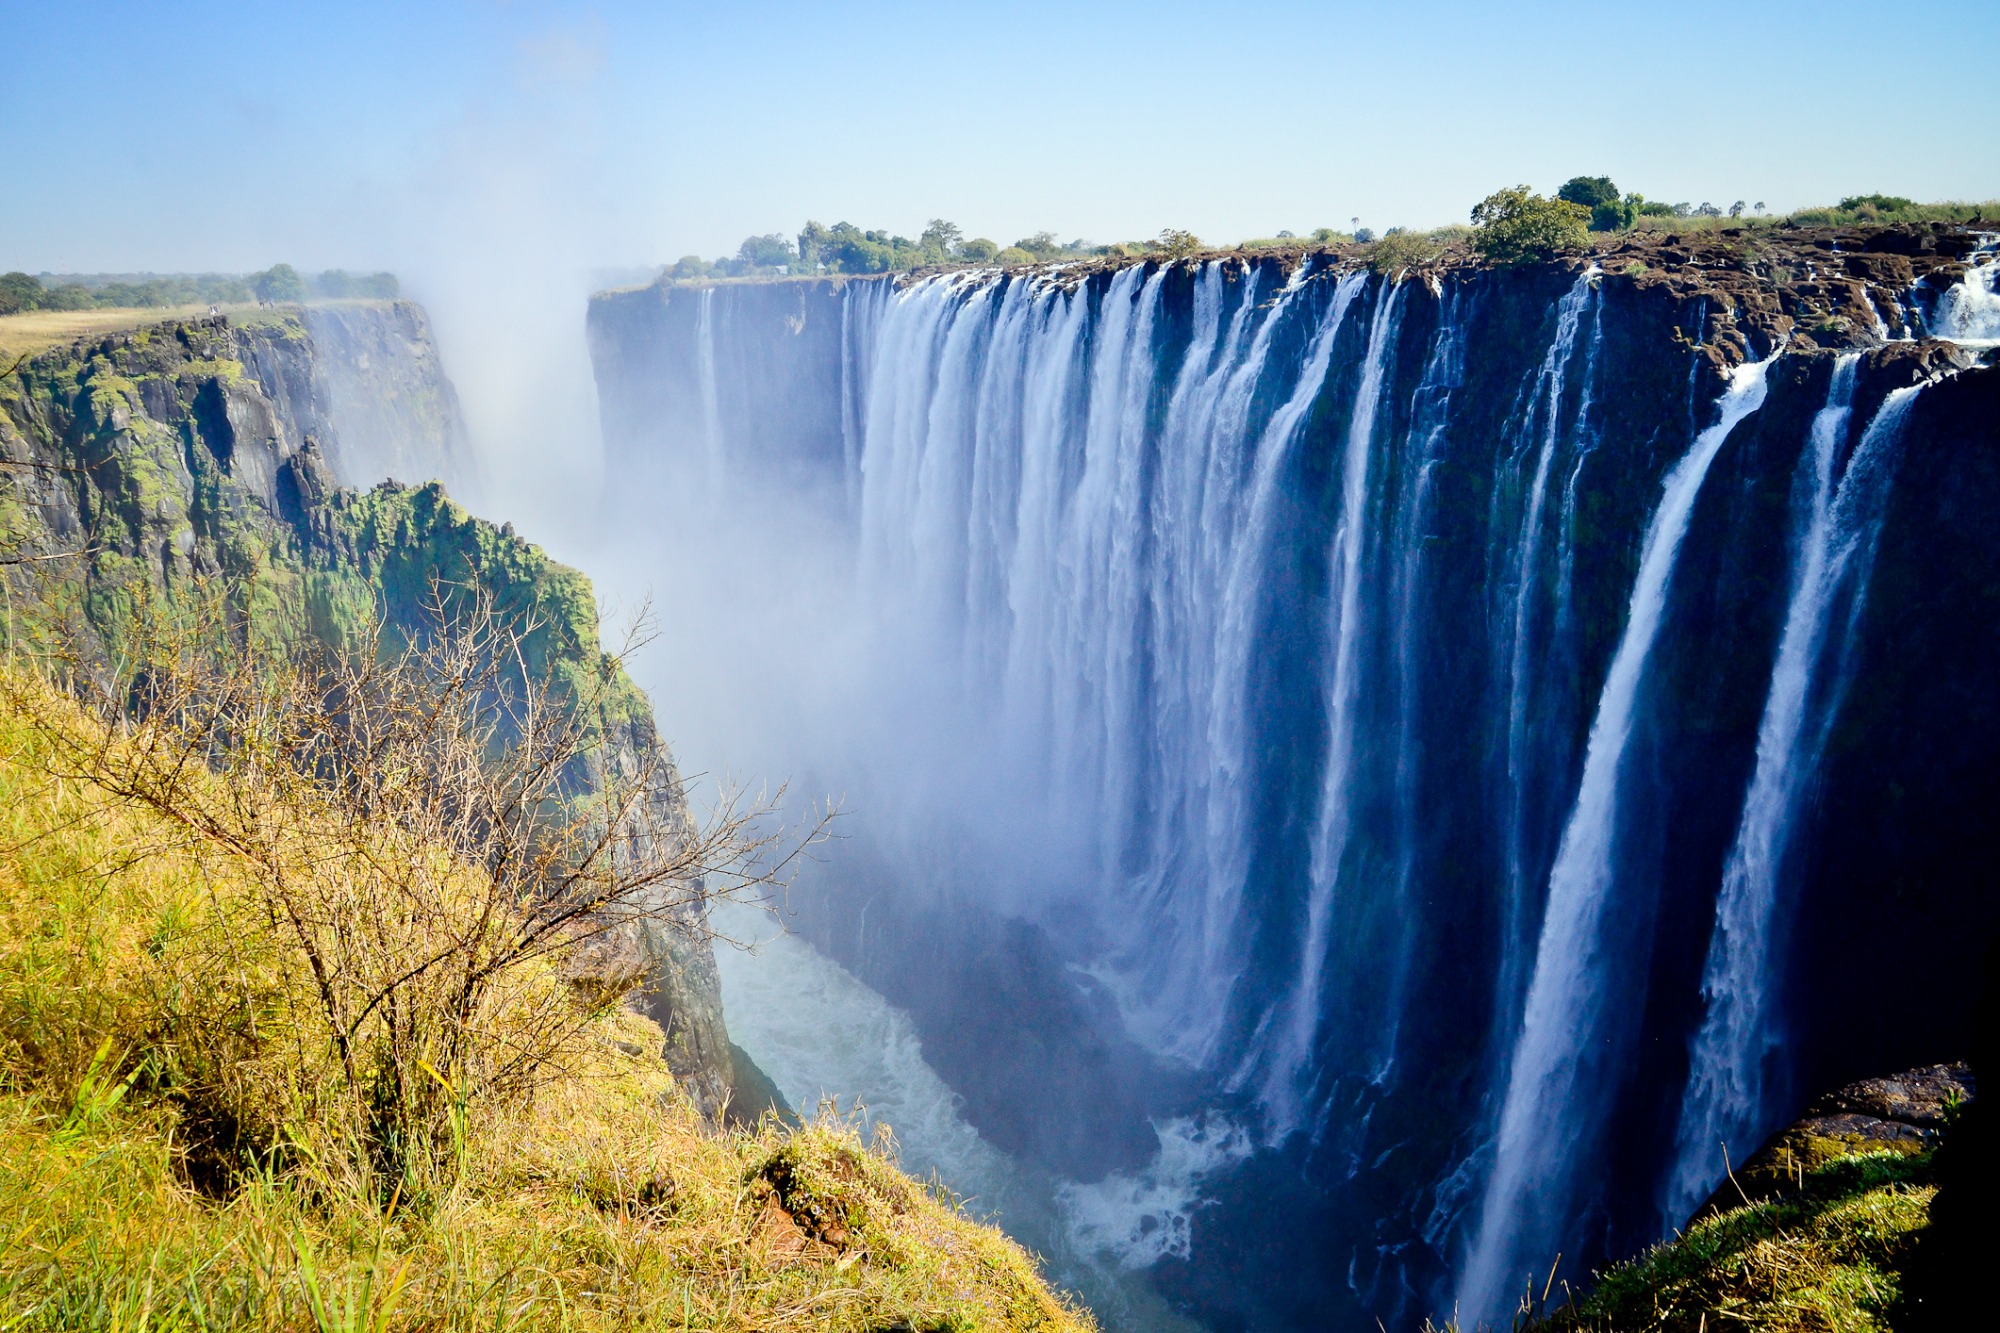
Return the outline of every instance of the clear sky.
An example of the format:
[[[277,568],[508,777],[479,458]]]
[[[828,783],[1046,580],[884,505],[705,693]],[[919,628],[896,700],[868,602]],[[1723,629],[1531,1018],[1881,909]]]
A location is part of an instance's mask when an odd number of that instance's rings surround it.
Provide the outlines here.
[[[2000,88],[2000,18],[1989,1],[1928,3],[1917,20],[1878,3],[1208,4],[555,4],[547,3],[8,3],[6,74],[0,85],[10,164],[0,204],[0,263],[35,270],[258,268],[283,257],[303,266],[399,267],[510,225],[567,232],[563,255],[617,266],[731,251],[744,235],[843,219],[913,235],[934,215],[1005,243],[1039,228],[1104,241],[1185,227],[1217,242],[1325,225],[1457,222],[1487,190],[1521,180],[1549,190],[1570,174],[1603,172],[1655,199],[1802,205],[1878,188],[1927,200],[2000,195],[2000,142],[1982,125]]]
[[[1186,227],[1214,243],[1319,226],[1456,223],[1492,188],[1603,173],[1651,198],[1794,207],[1877,190],[1928,200],[2000,196],[2000,140],[1991,131],[2000,30],[1992,0],[1935,0],[1918,11],[1842,2],[1515,3],[953,4],[561,4],[538,0],[320,4],[3,0],[5,175],[0,184],[0,268],[39,271],[248,271],[283,260],[302,268],[394,269],[437,316],[446,355],[486,449],[529,451],[589,413],[581,296],[609,269],[733,251],[744,235],[845,220],[915,236],[932,216],[1004,243],[1038,230],[1106,242]],[[550,477],[507,466],[520,503],[547,498]],[[587,473],[593,444],[564,451]]]

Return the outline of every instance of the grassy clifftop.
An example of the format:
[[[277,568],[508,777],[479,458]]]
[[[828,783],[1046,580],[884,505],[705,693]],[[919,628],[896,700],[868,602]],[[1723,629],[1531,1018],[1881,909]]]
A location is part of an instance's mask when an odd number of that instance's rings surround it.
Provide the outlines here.
[[[0,677],[0,1210],[0,1321],[10,1328],[301,1329],[1087,1329],[1089,1320],[1052,1298],[1021,1249],[899,1173],[887,1150],[830,1121],[787,1135],[777,1123],[714,1134],[659,1057],[660,1030],[625,1006],[598,1007],[553,967],[526,972],[481,1023],[503,1053],[516,1023],[567,1005],[574,1034],[531,1086],[458,1104],[445,1173],[385,1197],[335,1123],[314,1113],[343,1075],[315,1028],[309,971],[279,923],[263,910],[254,867],[102,787],[64,777],[54,738],[88,736],[95,723],[35,681],[12,672]]]

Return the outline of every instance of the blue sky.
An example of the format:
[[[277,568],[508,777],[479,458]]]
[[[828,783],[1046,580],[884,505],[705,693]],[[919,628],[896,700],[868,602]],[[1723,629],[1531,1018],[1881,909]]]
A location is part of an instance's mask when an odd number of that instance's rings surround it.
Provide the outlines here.
[[[1111,241],[1183,226],[1217,242],[1323,225],[1457,222],[1485,191],[1521,180],[1547,190],[1575,172],[1602,172],[1655,198],[1795,206],[1875,188],[1930,199],[2000,195],[2000,146],[1981,130],[2000,41],[1990,2],[1926,5],[1921,23],[1897,23],[1879,4],[1578,4],[910,5],[214,4],[8,4],[8,73],[0,88],[11,169],[0,207],[0,262],[33,270],[257,268],[283,257],[305,266],[421,268],[436,250],[506,244],[508,230],[563,235],[562,261],[637,264],[732,250],[743,235],[844,219],[912,234],[939,214],[1004,243],[1036,229]]]

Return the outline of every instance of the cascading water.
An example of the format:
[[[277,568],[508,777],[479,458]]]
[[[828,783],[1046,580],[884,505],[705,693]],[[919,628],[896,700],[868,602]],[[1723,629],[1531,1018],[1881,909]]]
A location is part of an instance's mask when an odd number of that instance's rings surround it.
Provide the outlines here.
[[[1495,543],[1511,566],[1498,584],[1512,604],[1497,609],[1496,622],[1506,627],[1504,692],[1507,700],[1503,787],[1506,801],[1503,832],[1505,880],[1502,890],[1501,955],[1494,1002],[1495,1052],[1502,1050],[1518,1024],[1532,942],[1527,929],[1537,910],[1547,854],[1536,847],[1533,811],[1553,772],[1549,728],[1530,725],[1541,717],[1536,682],[1546,680],[1544,637],[1538,633],[1542,619],[1557,626],[1567,618],[1568,566],[1556,584],[1555,606],[1547,609],[1541,557],[1549,480],[1564,443],[1577,443],[1589,426],[1589,390],[1601,335],[1594,265],[1580,275],[1557,309],[1556,333],[1526,396],[1515,438],[1535,448],[1535,463],[1523,515],[1511,540]],[[1586,311],[1592,315],[1589,351],[1582,375],[1583,388],[1565,439],[1565,406],[1571,363]],[[1559,524],[1566,555],[1575,509],[1575,477],[1580,472],[1584,450],[1578,449]],[[1506,531],[1505,519],[1497,512],[1491,521],[1496,531]],[[1507,466],[1518,477],[1519,453]]]
[[[1187,1308],[1255,1327],[1399,1327],[1454,1304],[1467,1321],[1502,1314],[1522,1273],[1628,1253],[1711,1185],[1718,1138],[1736,1152],[1787,1111],[1790,1080],[1846,1071],[1790,1027],[1786,978],[1848,961],[1789,906],[1826,889],[1824,800],[1869,813],[1885,720],[1921,701],[1875,621],[1910,598],[1863,597],[1874,566],[1910,585],[1912,525],[1965,526],[1943,486],[1930,519],[1892,516],[1922,496],[1888,471],[1938,346],[1908,340],[1855,359],[1812,350],[1728,368],[1761,333],[1712,315],[1718,300],[1587,268],[1393,281],[1318,259],[998,272],[780,287],[786,318],[752,349],[754,286],[703,288],[684,304],[683,454],[728,462],[730,518],[748,531],[780,491],[737,460],[774,457],[776,433],[743,383],[801,349],[823,346],[791,397],[840,429],[820,446],[841,479],[808,492],[846,525],[813,568],[839,581],[838,652],[803,654],[820,712],[791,723],[867,827],[862,907],[802,894],[802,929],[852,973],[838,986],[803,968],[753,1002],[780,1006],[793,985],[853,1017],[873,1003],[856,977],[908,1006],[913,1027],[876,1013],[853,1040],[814,1042],[810,1007],[742,1028],[801,1097],[878,1085],[909,1150],[996,1198],[1035,1175],[1014,1224],[1076,1272],[1146,1268]],[[1079,1106],[1137,1146],[1040,1148],[1000,1108]],[[1041,972],[956,942],[955,913],[1021,922],[1048,950]],[[1976,339],[1993,266],[1979,263],[1929,311],[1934,325]],[[1006,1039],[958,1034],[957,985],[1022,1011]],[[1168,1091],[1106,1108],[1090,1099],[1125,1075]],[[1055,1057],[1080,1026],[1109,1035],[1071,1066]],[[1849,458],[1847,412],[1883,401]],[[763,585],[727,585],[731,615],[758,607]],[[951,1083],[966,1097],[949,1116],[917,1104]],[[1013,1084],[970,1076],[1013,1058]],[[1923,790],[1932,808],[1956,799],[1941,778]]]
[[[1586,1143],[1601,1128],[1605,1099],[1632,1033],[1611,1011],[1604,973],[1619,957],[1606,937],[1617,902],[1621,771],[1675,566],[1701,484],[1731,430],[1763,404],[1769,359],[1736,368],[1712,424],[1667,477],[1661,502],[1648,528],[1623,634],[1600,696],[1577,797],[1551,872],[1542,932],[1496,1134],[1493,1168],[1460,1291],[1459,1308],[1473,1318],[1498,1318],[1513,1285],[1575,1219],[1577,1169],[1589,1156]]]
[[[1682,1110],[1676,1168],[1669,1183],[1664,1220],[1674,1227],[1700,1203],[1715,1180],[1717,1145],[1739,1162],[1767,1126],[1774,1100],[1770,1067],[1782,1037],[1774,1019],[1770,980],[1786,911],[1784,863],[1800,800],[1812,775],[1840,696],[1838,663],[1832,685],[1818,684],[1827,639],[1843,593],[1849,601],[1848,632],[1857,618],[1890,470],[1881,455],[1892,443],[1909,397],[1891,398],[1843,468],[1841,459],[1861,356],[1853,352],[1838,358],[1825,406],[1814,418],[1797,485],[1803,530],[1796,551],[1790,600],[1758,734],[1756,765],[1725,869],[1702,987],[1709,1009],[1692,1046],[1690,1076]]]
[[[1939,298],[1932,319],[1936,336],[1971,345],[1989,345],[2000,341],[2000,257],[1993,254],[1998,239],[1989,235],[1961,281],[1950,288]]]

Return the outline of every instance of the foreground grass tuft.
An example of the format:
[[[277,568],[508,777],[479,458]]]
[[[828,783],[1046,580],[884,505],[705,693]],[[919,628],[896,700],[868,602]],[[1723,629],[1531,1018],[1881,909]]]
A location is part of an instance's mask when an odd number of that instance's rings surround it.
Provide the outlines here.
[[[1862,1333],[1887,1327],[1886,1318],[1901,1293],[1901,1271],[1919,1232],[1925,1227],[1935,1187],[1929,1182],[1929,1155],[1875,1150],[1837,1158],[1802,1174],[1798,1191],[1699,1219],[1679,1237],[1600,1275],[1594,1293],[1552,1314],[1542,1326],[1563,1333],[1632,1333],[1637,1330],[1683,1333],[1730,1329],[1777,1333]]]

